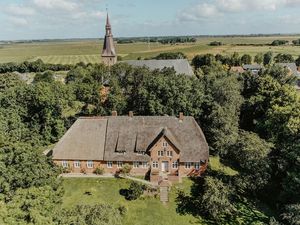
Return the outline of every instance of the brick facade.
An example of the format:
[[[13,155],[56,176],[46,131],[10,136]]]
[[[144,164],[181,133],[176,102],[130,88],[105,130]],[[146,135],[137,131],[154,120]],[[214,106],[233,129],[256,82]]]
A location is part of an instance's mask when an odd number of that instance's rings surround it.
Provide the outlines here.
[[[123,164],[128,164],[132,166],[131,175],[145,176],[150,170],[150,182],[157,183],[167,177],[170,182],[181,182],[181,178],[189,175],[195,168],[196,162],[184,163],[180,161],[180,152],[167,138],[163,136],[157,140],[157,142],[153,145],[149,151],[150,157],[150,162],[121,162],[117,162],[97,161],[93,161],[93,168],[88,168],[88,160],[80,160],[80,166],[78,169],[75,165],[75,162],[79,162],[76,160],[53,160],[58,165],[63,166],[63,162],[67,162],[71,173],[94,173],[95,169],[99,167],[104,169],[104,173],[114,174],[118,172]],[[200,162],[198,162],[200,166]],[[110,168],[109,163],[111,166]]]

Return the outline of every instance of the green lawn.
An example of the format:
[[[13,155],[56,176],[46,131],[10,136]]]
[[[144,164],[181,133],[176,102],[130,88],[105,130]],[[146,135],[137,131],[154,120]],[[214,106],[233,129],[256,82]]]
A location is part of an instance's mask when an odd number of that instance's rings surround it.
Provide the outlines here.
[[[65,191],[63,198],[63,207],[68,208],[78,204],[88,204],[107,203],[116,206],[124,206],[128,209],[126,215],[124,218],[124,225],[147,225],[151,224],[160,225],[180,225],[199,224],[204,225],[208,224],[212,225],[213,224],[199,218],[194,217],[191,215],[179,215],[176,211],[177,206],[175,200],[177,196],[177,190],[183,190],[186,194],[190,194],[193,181],[187,178],[183,179],[183,183],[179,184],[173,186],[169,196],[170,201],[167,205],[163,205],[159,200],[159,198],[147,197],[133,201],[128,201],[119,193],[120,189],[125,189],[129,187],[131,181],[125,179],[107,178],[64,178],[63,183]],[[257,225],[263,225],[268,218],[263,212],[265,212],[269,215],[271,214],[266,206],[253,202],[249,202],[246,199],[234,206],[238,209],[239,215],[231,220],[223,224],[234,225],[250,224]],[[238,172],[221,164],[218,157],[210,157],[210,163],[211,169],[233,176]],[[84,194],[89,191],[91,195]]]
[[[224,54],[231,54],[234,52],[238,52],[241,54],[247,53],[253,56],[259,53],[263,53],[268,51],[272,51],[275,53],[289,53],[296,57],[300,55],[300,46],[293,46],[289,45],[285,46],[241,46],[238,44],[270,44],[273,40],[282,39],[290,41],[295,40],[300,38],[300,36],[271,36],[269,37],[209,37],[198,38],[196,43],[190,43],[171,45],[165,45],[157,43],[152,43],[149,45],[146,43],[117,44],[116,47],[118,55],[122,56],[124,60],[142,58],[155,56],[162,52],[173,52],[180,51],[187,55],[190,61],[195,55],[210,53],[215,54],[219,53]],[[80,62],[91,63],[97,63],[101,61],[101,53],[103,42],[100,40],[82,40],[78,41],[67,41],[45,42],[41,43],[37,42],[22,44],[4,44],[0,45],[0,63],[9,62],[21,62],[26,60],[31,61],[41,58],[44,62],[56,64],[58,63],[65,64],[72,64]],[[225,45],[219,46],[209,46],[208,44],[213,41],[220,41]]]
[[[172,187],[172,190],[170,196],[170,203],[163,205],[158,198],[148,197],[144,199],[140,199],[135,201],[128,201],[118,193],[120,189],[129,187],[130,181],[123,179],[112,179],[108,178],[104,179],[92,178],[68,178],[63,181],[63,185],[65,189],[65,194],[63,198],[63,206],[67,208],[79,204],[85,204],[108,203],[117,206],[121,205],[126,207],[128,211],[124,219],[124,225],[147,225],[151,224],[160,225],[166,225],[173,224],[171,225],[203,224],[207,224],[190,215],[186,215],[182,216],[176,213],[176,205],[175,201],[176,195],[176,190],[180,188],[189,192],[192,181],[185,179],[183,183]],[[91,192],[92,195],[85,195],[85,192]]]

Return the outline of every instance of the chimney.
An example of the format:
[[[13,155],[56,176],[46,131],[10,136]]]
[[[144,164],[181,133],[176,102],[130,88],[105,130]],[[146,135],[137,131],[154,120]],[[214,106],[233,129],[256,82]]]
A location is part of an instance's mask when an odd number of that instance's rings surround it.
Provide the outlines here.
[[[133,111],[129,111],[129,117],[131,117],[132,119],[133,115]]]
[[[117,111],[112,111],[112,116],[117,116]]]
[[[180,112],[179,115],[179,121],[183,121],[184,117],[184,116],[183,112]]]

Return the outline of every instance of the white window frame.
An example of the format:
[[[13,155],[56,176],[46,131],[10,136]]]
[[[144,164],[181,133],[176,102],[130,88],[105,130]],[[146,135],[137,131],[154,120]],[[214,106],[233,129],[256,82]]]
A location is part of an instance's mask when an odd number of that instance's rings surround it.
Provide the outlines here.
[[[133,164],[133,168],[139,168],[139,162],[138,161],[134,161]]]
[[[142,168],[147,168],[148,166],[148,162],[142,162]]]
[[[90,168],[88,169],[94,168],[94,162],[92,160],[88,160],[86,164],[87,164],[87,168]]]
[[[191,162],[185,162],[185,169],[190,169],[192,167],[193,163]]]
[[[68,161],[64,161],[66,160],[62,161],[62,167],[64,168],[68,168],[69,166],[69,165]]]
[[[111,161],[107,161],[107,168],[112,168],[113,166],[113,162]]]
[[[117,168],[122,168],[123,166],[123,162],[121,161],[117,161]]]
[[[173,151],[169,150],[171,151],[167,151],[167,157],[173,157]]]
[[[74,164],[74,168],[80,168],[81,164],[81,162],[77,160],[78,161],[74,161],[73,166]]]
[[[163,141],[163,147],[168,147],[168,142],[167,141]]]
[[[173,161],[172,164],[172,168],[174,169],[178,169],[178,161]]]
[[[195,162],[194,165],[195,169],[198,170],[199,170],[201,166],[200,163],[201,162]]]
[[[158,161],[153,161],[152,164],[152,168],[158,168]]]

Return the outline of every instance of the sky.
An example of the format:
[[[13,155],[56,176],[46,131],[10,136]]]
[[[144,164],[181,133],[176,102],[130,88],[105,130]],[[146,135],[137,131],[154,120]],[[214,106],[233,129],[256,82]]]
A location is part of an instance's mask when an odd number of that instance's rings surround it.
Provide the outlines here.
[[[114,37],[193,35],[217,35],[240,34],[248,34],[295,33],[300,33],[300,0],[0,0],[0,40],[54,39],[73,38],[101,38],[104,34],[104,29],[107,7],[109,13],[113,31]]]

